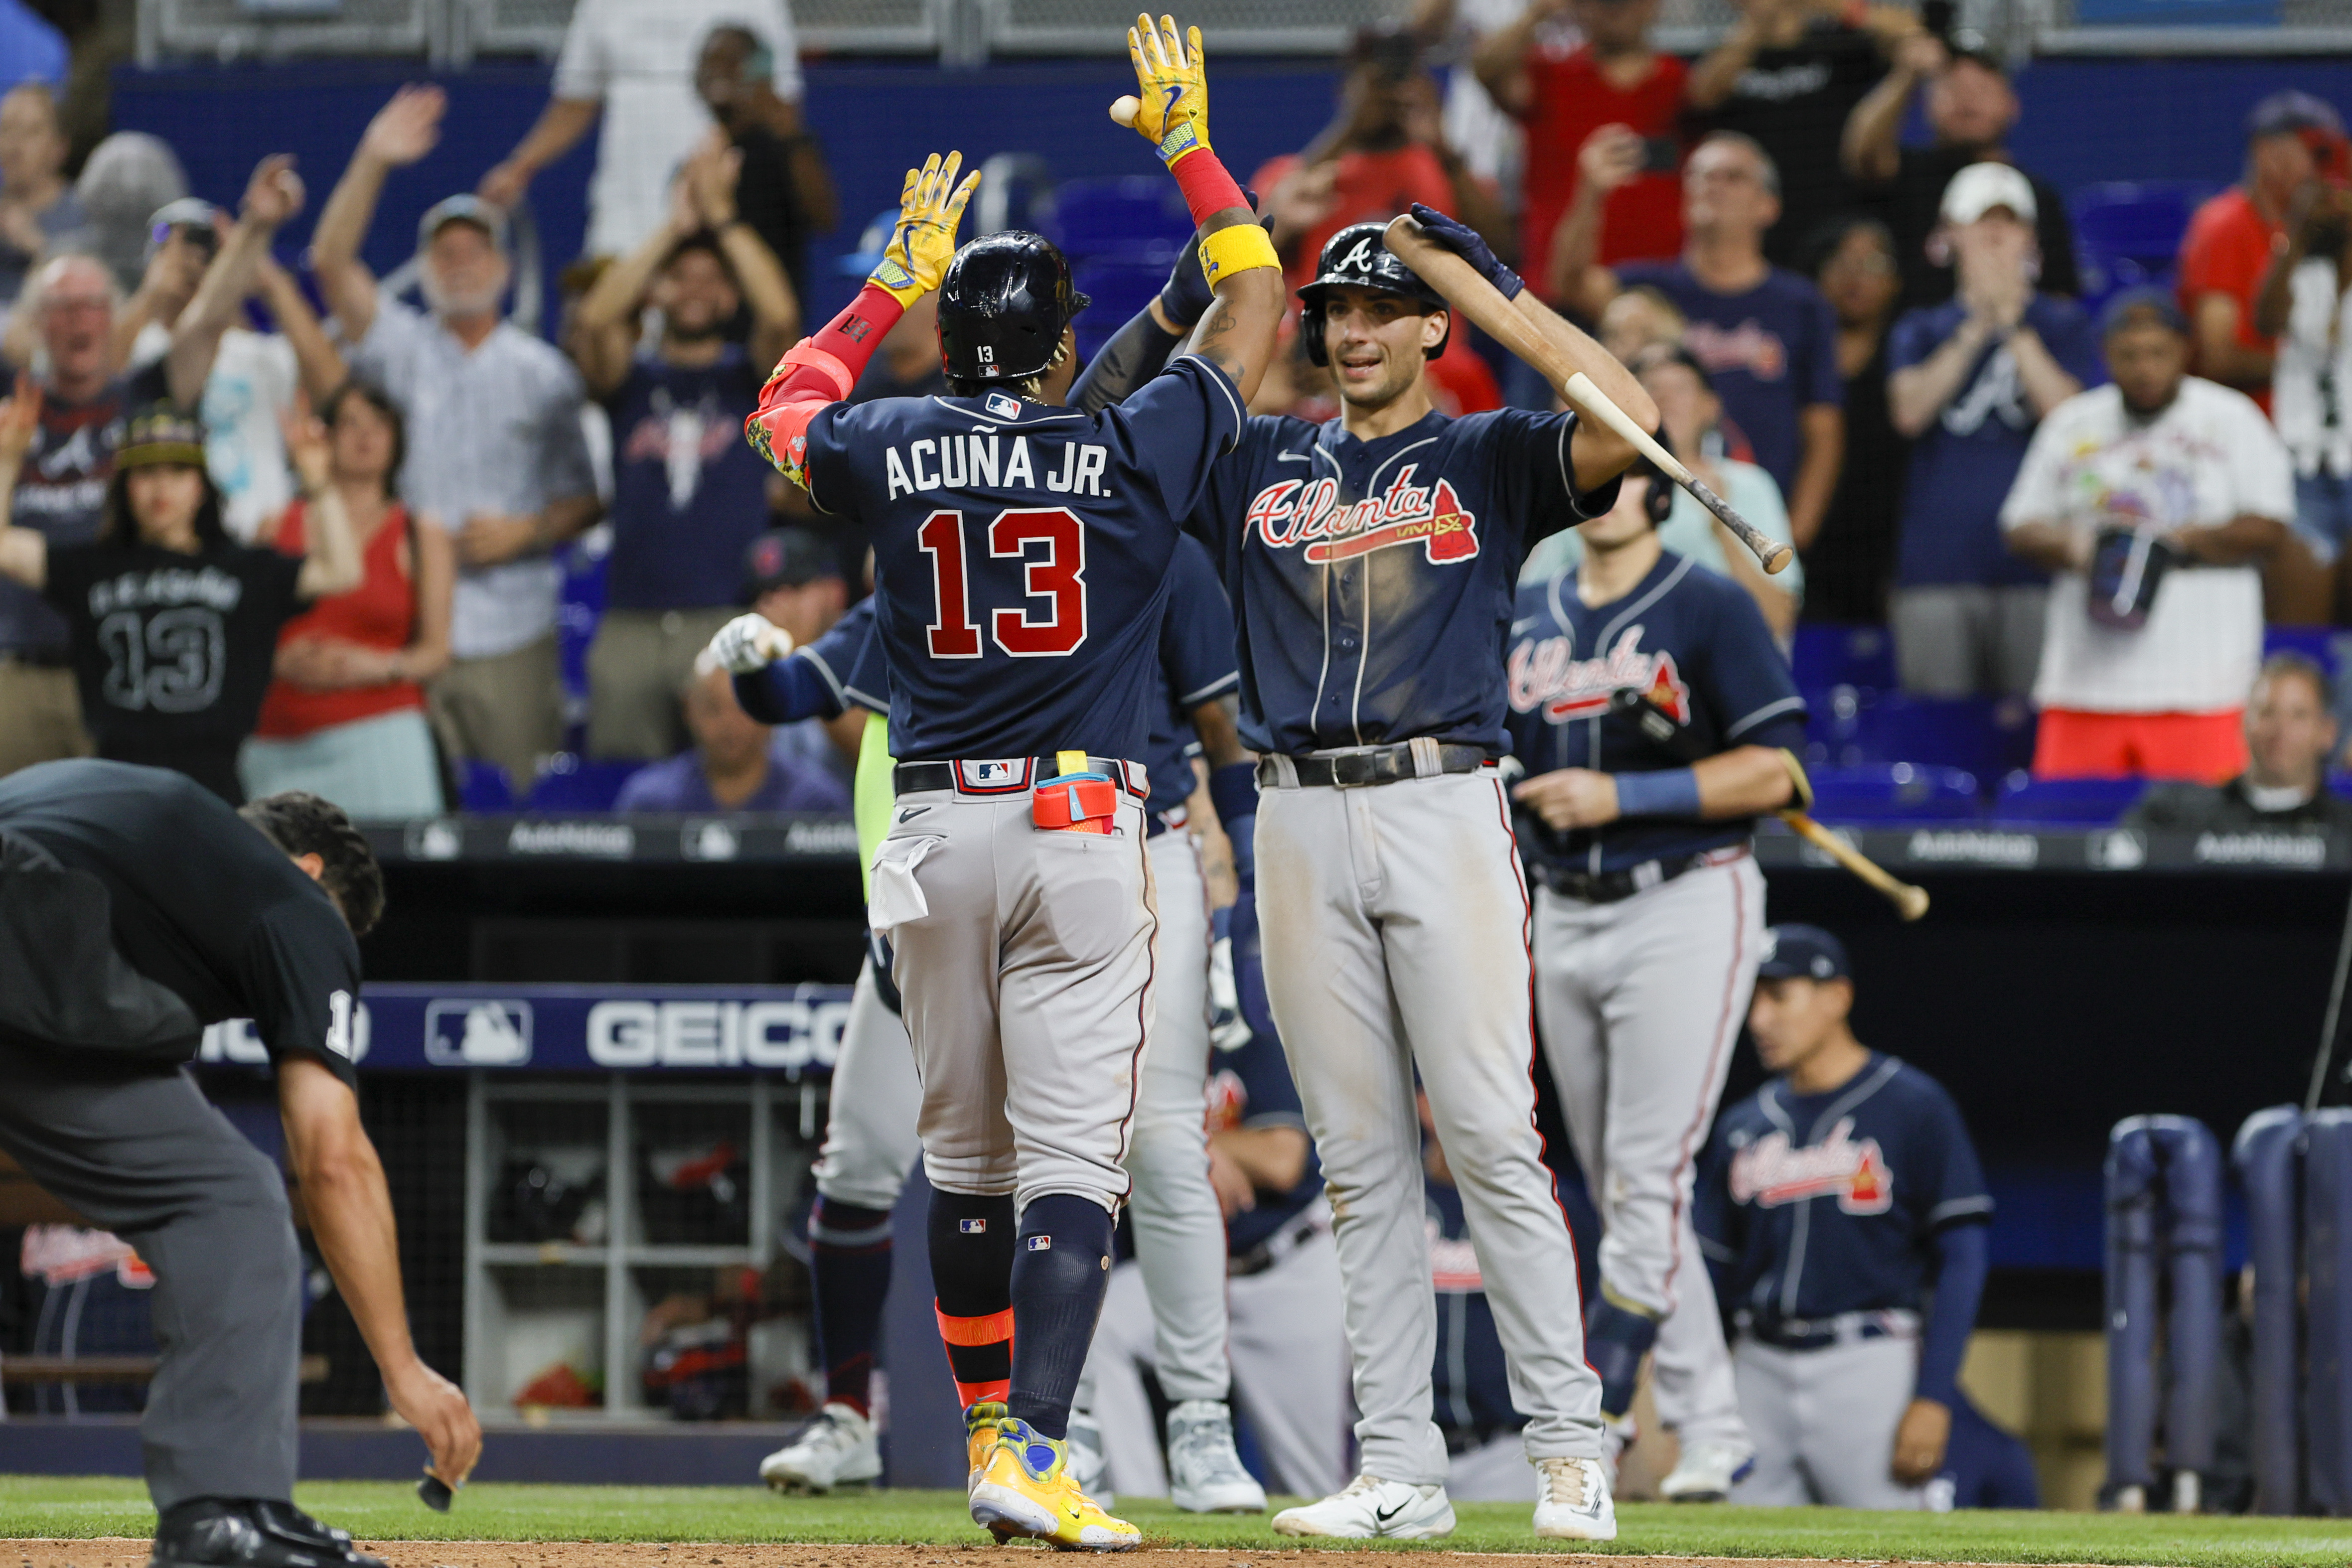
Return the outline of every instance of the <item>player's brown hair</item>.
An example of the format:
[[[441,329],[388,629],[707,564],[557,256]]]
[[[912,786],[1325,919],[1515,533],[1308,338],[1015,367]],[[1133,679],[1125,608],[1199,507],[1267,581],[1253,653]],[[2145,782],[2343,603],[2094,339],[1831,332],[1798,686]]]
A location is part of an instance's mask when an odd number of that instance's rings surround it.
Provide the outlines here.
[[[317,853],[324,863],[320,880],[333,899],[355,936],[363,936],[379,922],[386,902],[383,872],[367,841],[341,808],[310,791],[289,790],[248,801],[238,814],[290,857]]]

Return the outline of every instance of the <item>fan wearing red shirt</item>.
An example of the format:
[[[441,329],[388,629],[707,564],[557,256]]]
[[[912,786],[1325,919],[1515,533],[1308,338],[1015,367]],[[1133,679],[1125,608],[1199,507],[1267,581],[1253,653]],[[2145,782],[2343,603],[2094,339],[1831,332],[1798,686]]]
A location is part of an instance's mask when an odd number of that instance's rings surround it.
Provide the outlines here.
[[[2275,340],[2255,331],[2253,300],[2283,236],[2284,221],[2297,188],[2324,174],[2341,181],[2347,174],[2343,122],[2329,104],[2299,91],[2288,90],[2263,99],[2249,115],[2246,175],[2242,183],[2208,200],[2195,214],[2182,240],[2179,279],[2179,301],[2191,325],[2195,373],[2243,391],[2268,411]]]
[[[1272,236],[1284,260],[1286,285],[1295,289],[1311,279],[1315,260],[1330,236],[1351,223],[1389,220],[1418,202],[1455,215],[1494,246],[1507,246],[1510,223],[1496,191],[1474,174],[1443,138],[1441,99],[1433,78],[1419,65],[1420,44],[1412,34],[1392,25],[1360,28],[1349,54],[1338,115],[1302,152],[1275,157],[1258,169],[1250,183],[1265,194],[1265,210],[1275,217]]]
[[[1579,150],[1602,127],[1616,126],[1643,143],[1641,172],[1605,196],[1600,264],[1672,257],[1682,246],[1680,165],[1684,150],[1677,128],[1688,71],[1682,59],[1653,50],[1648,36],[1658,11],[1658,0],[1531,0],[1519,21],[1489,36],[1477,49],[1473,68],[1496,103],[1523,121],[1526,131],[1521,224],[1521,267],[1531,278],[1541,276],[1553,236],[1580,186]],[[1588,40],[1565,56],[1538,48],[1534,41],[1544,23],[1566,13]]]

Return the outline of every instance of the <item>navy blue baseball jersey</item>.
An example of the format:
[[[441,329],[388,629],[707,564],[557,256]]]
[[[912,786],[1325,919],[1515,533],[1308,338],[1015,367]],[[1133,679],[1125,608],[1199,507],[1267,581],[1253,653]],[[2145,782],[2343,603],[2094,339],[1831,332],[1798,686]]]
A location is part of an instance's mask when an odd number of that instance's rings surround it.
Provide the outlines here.
[[[1530,776],[1573,767],[1618,773],[1673,768],[1739,745],[1803,748],[1805,708],[1787,664],[1748,592],[1738,584],[1670,551],[1626,596],[1595,610],[1579,601],[1574,569],[1519,590],[1507,658],[1511,746]],[[1560,833],[1522,810],[1517,823],[1523,853],[1574,872],[1601,873],[1738,844],[1752,833],[1752,820],[1622,819],[1596,829]],[[1649,738],[1633,713],[1612,711],[1612,697],[1620,691],[1643,693],[1679,726],[1681,744],[1671,748]]]
[[[1207,1090],[1207,1124],[1210,1132],[1281,1126],[1307,1131],[1303,1111],[1279,1039],[1270,1030],[1255,1035],[1234,1051],[1215,1055]],[[1298,1183],[1286,1192],[1257,1191],[1256,1207],[1237,1212],[1227,1223],[1229,1252],[1245,1257],[1297,1218],[1324,1192],[1324,1178],[1312,1146]]]
[[[973,397],[896,398],[825,407],[807,426],[804,476],[814,506],[864,523],[876,548],[877,625],[891,673],[890,737],[898,760],[1017,757],[1072,749],[1139,761],[1144,756],[1151,682],[1178,519],[1199,507],[1212,465],[1234,445],[1245,413],[1231,378],[1204,360],[1188,356],[1122,402],[1092,415],[1039,405],[998,391]]]
[[[1617,482],[1578,495],[1570,450],[1577,416],[1502,410],[1455,419],[1433,413],[1402,431],[1368,442],[1348,435],[1338,419],[1320,426],[1287,417],[1252,417],[1186,525],[1207,541],[1234,604],[1243,672],[1241,736],[1255,749],[1293,754],[1425,737],[1483,747],[1496,757],[1507,747],[1500,662],[1517,575],[1529,544],[1613,506]]]
[[[852,706],[887,715],[889,702],[888,666],[875,630],[875,601],[871,597],[852,607],[831,629],[788,657],[732,679],[739,703],[751,716],[766,724],[790,724],[812,717],[836,718]]]
[[[1149,810],[1159,813],[1184,804],[1198,786],[1192,759],[1199,745],[1189,717],[1197,707],[1230,689],[1237,681],[1232,612],[1207,552],[1196,538],[1181,538],[1171,565],[1169,598],[1159,643],[1158,676],[1144,759],[1151,778]]]
[[[1723,1266],[1726,1302],[1761,1322],[1818,1319],[1850,1312],[1923,1309],[1936,1264],[1934,1236],[1948,1226],[1989,1221],[1993,1206],[1964,1122],[1946,1091],[1929,1076],[1893,1057],[1873,1052],[1857,1076],[1824,1095],[1794,1096],[1780,1077],[1720,1115],[1698,1176],[1693,1218],[1710,1259]]]

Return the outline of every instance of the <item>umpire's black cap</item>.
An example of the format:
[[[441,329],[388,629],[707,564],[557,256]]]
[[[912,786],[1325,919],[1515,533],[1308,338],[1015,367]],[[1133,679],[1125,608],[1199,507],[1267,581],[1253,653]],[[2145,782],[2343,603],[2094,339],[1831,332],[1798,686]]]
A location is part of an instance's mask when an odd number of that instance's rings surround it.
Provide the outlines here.
[[[1015,381],[1040,373],[1051,364],[1068,322],[1091,301],[1073,287],[1070,264],[1060,249],[1041,235],[1023,231],[1006,231],[973,241],[958,251],[944,275],[939,295],[938,327],[943,370],[949,377],[967,382]]]
[[[1393,255],[1385,245],[1385,225],[1370,221],[1346,225],[1326,241],[1318,261],[1317,277],[1296,291],[1305,308],[1301,331],[1307,356],[1318,367],[1328,363],[1323,326],[1326,293],[1333,287],[1350,286],[1385,291],[1417,300],[1425,309],[1451,309],[1445,298]],[[1423,351],[1426,359],[1434,359],[1443,352],[1450,337],[1450,314],[1447,334]]]
[[[1851,977],[1847,954],[1840,939],[1824,929],[1811,925],[1791,924],[1769,927],[1758,972],[1759,979],[1807,978],[1820,983]]]

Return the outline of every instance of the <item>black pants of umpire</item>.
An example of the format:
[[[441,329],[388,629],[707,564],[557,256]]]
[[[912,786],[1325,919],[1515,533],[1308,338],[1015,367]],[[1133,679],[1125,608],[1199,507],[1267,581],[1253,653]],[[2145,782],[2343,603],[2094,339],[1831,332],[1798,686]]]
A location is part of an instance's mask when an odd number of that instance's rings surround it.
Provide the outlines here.
[[[289,1208],[279,1171],[204,1097],[186,1071],[160,1068],[100,1071],[75,1055],[0,1045],[0,1145],[51,1195],[133,1246],[156,1276],[151,1308],[161,1358],[141,1427],[146,1479],[159,1511],[186,1499],[209,1496],[289,1500],[296,1470],[301,1270]]]

